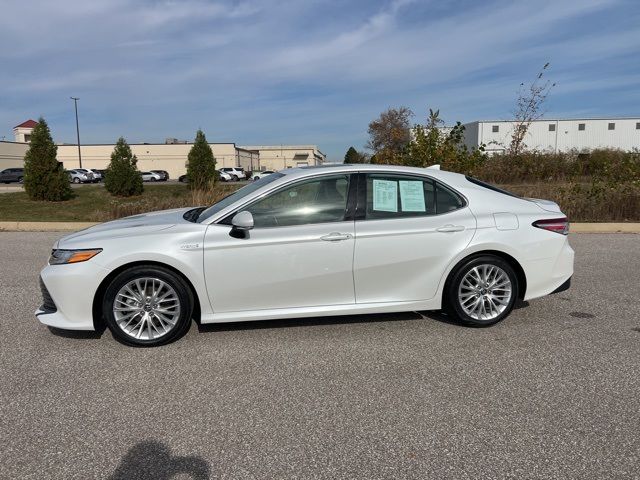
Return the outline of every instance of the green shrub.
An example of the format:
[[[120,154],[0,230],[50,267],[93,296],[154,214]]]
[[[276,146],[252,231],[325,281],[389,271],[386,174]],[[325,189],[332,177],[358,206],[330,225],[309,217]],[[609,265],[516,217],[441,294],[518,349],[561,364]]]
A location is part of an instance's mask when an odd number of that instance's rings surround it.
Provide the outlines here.
[[[25,170],[24,181],[24,189],[31,200],[56,201],[68,200],[74,196],[69,183],[68,175],[56,158],[57,148],[53,141],[46,121],[41,117],[33,131],[29,148],[24,157],[24,166]]]
[[[187,176],[190,188],[197,190],[206,190],[212,187],[216,180],[216,161],[210,146],[207,142],[205,135],[202,130],[198,130],[195,139],[194,143],[188,155],[187,166]]]
[[[126,197],[136,195],[140,195],[143,191],[143,184],[141,175],[137,168],[137,157],[133,155],[129,146],[123,137],[120,137],[111,156],[111,161],[105,173],[105,178],[104,183],[107,191],[116,196]]]

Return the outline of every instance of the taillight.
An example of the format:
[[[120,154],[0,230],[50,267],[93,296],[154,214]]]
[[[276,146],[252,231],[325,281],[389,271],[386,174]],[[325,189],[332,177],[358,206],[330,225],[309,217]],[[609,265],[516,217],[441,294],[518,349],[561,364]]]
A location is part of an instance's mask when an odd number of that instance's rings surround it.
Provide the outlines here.
[[[563,218],[549,219],[545,219],[536,221],[531,224],[535,227],[547,230],[561,234],[566,235],[569,233],[569,220],[565,217]]]

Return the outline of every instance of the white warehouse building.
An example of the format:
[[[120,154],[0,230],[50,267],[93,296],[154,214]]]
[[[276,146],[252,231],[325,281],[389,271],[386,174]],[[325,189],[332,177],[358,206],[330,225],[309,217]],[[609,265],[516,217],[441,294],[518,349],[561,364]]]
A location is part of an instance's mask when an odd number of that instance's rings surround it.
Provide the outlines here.
[[[524,142],[526,149],[543,151],[548,152],[587,151],[599,148],[609,148],[630,151],[640,148],[640,118],[630,118],[549,119],[536,120],[532,122],[525,137]],[[516,122],[497,120],[495,121],[477,121],[464,124],[464,143],[468,148],[478,147],[483,143],[488,154],[501,153],[508,149]]]

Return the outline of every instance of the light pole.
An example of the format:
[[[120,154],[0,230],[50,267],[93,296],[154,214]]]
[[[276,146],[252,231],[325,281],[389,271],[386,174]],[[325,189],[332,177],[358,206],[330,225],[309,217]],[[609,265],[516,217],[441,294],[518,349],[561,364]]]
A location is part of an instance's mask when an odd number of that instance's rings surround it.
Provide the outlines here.
[[[82,168],[81,150],[80,146],[79,125],[78,120],[78,116],[77,101],[80,99],[77,97],[70,97],[70,99],[74,100],[75,112],[76,123],[77,139],[78,152],[79,160],[79,168]]]

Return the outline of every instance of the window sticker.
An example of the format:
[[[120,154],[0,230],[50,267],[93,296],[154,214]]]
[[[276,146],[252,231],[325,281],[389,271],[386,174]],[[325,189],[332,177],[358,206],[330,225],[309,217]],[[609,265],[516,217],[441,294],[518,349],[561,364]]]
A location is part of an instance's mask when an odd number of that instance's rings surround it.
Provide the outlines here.
[[[426,212],[426,208],[423,185],[423,181],[400,181],[400,192],[402,211],[405,212]]]
[[[393,181],[374,179],[373,182],[373,211],[398,212],[397,197],[397,182]]]

